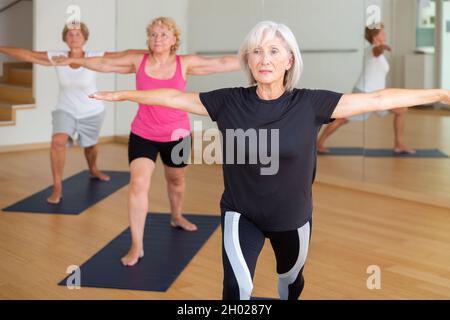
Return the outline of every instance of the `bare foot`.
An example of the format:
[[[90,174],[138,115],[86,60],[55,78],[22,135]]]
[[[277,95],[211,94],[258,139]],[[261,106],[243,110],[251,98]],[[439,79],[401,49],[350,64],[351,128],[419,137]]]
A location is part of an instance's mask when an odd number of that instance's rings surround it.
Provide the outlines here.
[[[133,266],[138,263],[139,260],[144,257],[144,251],[141,249],[136,249],[132,246],[127,255],[121,258],[121,261],[124,266]]]
[[[197,231],[197,229],[198,229],[196,225],[190,222],[185,218],[181,215],[171,219],[171,226],[175,228],[180,228],[186,231]]]
[[[415,154],[416,152],[416,150],[408,147],[404,145],[397,145],[399,146],[395,146],[394,151],[397,154]]]
[[[318,145],[317,148],[317,152],[320,153],[328,153],[330,152],[329,149],[324,147],[325,146]]]
[[[99,179],[101,181],[110,181],[110,177],[102,172],[97,170],[98,171],[93,171],[90,173],[91,177],[92,178]]]
[[[59,204],[61,200],[62,196],[62,190],[59,188],[54,188],[52,194],[48,197],[46,201],[50,204]]]

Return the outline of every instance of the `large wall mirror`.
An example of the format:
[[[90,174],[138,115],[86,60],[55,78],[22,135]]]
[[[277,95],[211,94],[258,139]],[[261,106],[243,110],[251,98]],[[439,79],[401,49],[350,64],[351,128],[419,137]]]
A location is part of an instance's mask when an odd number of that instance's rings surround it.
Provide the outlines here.
[[[450,123],[450,111],[440,104],[409,108],[407,114],[403,116],[391,112],[384,117],[373,116],[365,122],[364,131],[365,154],[364,159],[364,182],[384,188],[386,192],[403,196],[407,198],[450,207],[450,141],[449,137]],[[448,79],[450,52],[450,1],[415,0],[417,1],[381,1],[382,19],[386,27],[386,41],[393,50],[385,54],[390,67],[387,79],[387,87],[417,89],[443,88],[450,89],[450,83]],[[416,150],[415,156],[406,155],[383,156],[381,149],[393,149],[399,144],[407,150]],[[366,7],[375,2],[366,0]]]

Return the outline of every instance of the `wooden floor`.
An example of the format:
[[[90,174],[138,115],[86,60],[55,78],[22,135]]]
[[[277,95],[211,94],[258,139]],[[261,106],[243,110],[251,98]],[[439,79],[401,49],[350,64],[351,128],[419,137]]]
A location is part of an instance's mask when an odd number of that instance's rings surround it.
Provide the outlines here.
[[[407,199],[427,198],[433,200],[432,203],[437,203],[450,209],[450,158],[400,158],[396,157],[388,158],[353,157],[319,157],[319,163],[320,169],[318,173],[319,180],[326,180],[330,177],[339,177],[348,180],[359,181],[377,186],[389,187],[388,193],[402,193],[408,195]],[[409,147],[424,149],[438,149],[450,156],[450,111],[439,111],[417,110],[411,109],[407,117],[405,132],[405,142]],[[393,126],[393,114],[382,118],[373,115],[368,122],[353,122],[339,129],[328,141],[327,146],[379,148],[386,149],[393,148],[394,141]]]
[[[450,299],[450,213],[447,209],[390,198],[324,184],[316,183],[314,188],[315,206],[312,241],[305,270],[306,285],[302,298],[307,299]],[[127,188],[123,188],[79,216],[60,216],[0,213],[0,299],[220,299],[222,278],[220,230],[217,230],[168,291],[164,293],[86,288],[71,290],[56,284],[66,276],[66,268],[71,265],[81,265],[128,226],[126,207]],[[12,204],[46,187],[51,184],[48,150],[0,154],[0,208]],[[218,214],[218,203],[223,188],[220,166],[191,165],[188,169],[185,212],[203,214]],[[267,242],[258,262],[255,279],[254,296],[277,297],[277,283],[274,256]],[[109,170],[128,170],[126,146],[121,144],[102,144],[100,148],[100,166]],[[150,194],[150,210],[165,211],[169,208],[161,165],[158,164]],[[85,169],[82,149],[75,148],[68,151],[65,175],[67,177]],[[367,268],[374,265],[381,268],[381,290],[369,290],[366,285],[368,277]],[[324,169],[321,162],[319,171]]]

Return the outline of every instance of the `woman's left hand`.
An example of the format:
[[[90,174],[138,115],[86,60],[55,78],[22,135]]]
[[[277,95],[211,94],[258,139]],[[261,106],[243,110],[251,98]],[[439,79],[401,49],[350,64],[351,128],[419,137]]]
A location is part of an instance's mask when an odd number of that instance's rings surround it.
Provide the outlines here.
[[[58,66],[66,66],[71,64],[70,58],[67,57],[63,55],[58,56],[52,57],[51,62],[52,60],[53,65]]]

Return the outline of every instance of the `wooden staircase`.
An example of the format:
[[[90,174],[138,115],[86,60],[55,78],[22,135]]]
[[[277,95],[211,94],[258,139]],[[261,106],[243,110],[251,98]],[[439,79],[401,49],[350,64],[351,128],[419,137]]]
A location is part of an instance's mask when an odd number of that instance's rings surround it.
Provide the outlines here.
[[[32,88],[33,77],[32,64],[28,63],[4,63],[3,70],[4,75],[0,79],[0,126],[13,126],[16,122],[16,114],[17,110],[30,109],[35,107]]]

